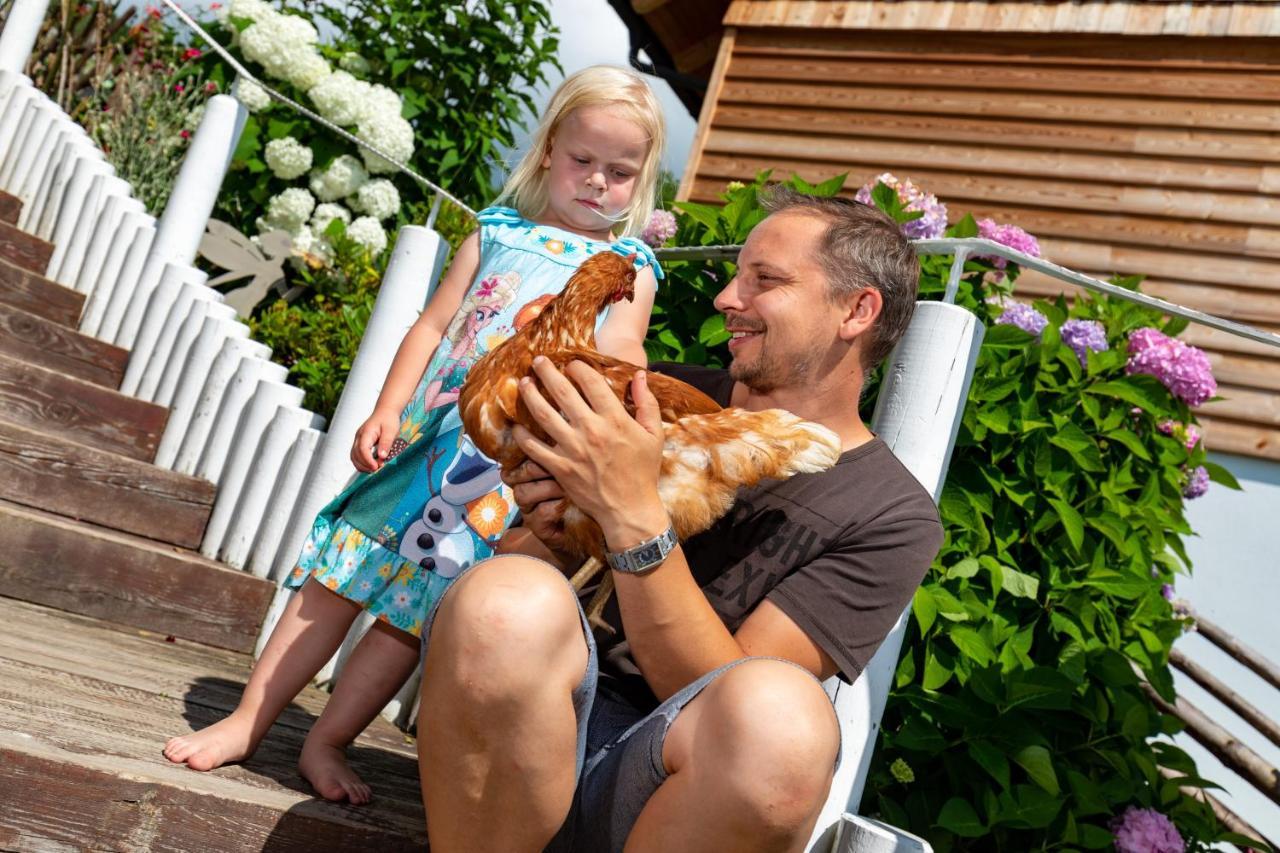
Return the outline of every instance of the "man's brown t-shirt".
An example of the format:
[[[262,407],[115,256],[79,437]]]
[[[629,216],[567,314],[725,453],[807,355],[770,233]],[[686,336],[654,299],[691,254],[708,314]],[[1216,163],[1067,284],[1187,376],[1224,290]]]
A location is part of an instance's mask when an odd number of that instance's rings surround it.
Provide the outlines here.
[[[691,570],[715,610],[730,631],[735,631],[762,599],[768,599],[790,617],[835,662],[843,679],[852,683],[867,664],[909,601],[942,543],[942,530],[932,498],[878,438],[842,454],[834,467],[825,472],[799,475],[741,490],[731,511],[710,529],[686,541],[682,546]],[[614,600],[610,602],[602,616],[618,633],[606,637],[597,632],[602,677],[641,705],[654,702],[630,654]],[[734,383],[724,370],[676,364],[654,364],[652,369],[689,383],[726,406]]]

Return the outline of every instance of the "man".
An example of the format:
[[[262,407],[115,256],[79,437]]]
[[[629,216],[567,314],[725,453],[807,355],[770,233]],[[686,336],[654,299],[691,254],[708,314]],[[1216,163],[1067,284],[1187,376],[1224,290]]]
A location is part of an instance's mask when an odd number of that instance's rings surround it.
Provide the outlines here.
[[[835,468],[743,490],[731,512],[710,530],[667,550],[668,519],[657,493],[663,427],[641,372],[631,387],[637,413],[632,419],[594,372],[576,363],[562,375],[544,361],[534,365],[547,397],[526,379],[520,394],[552,441],[545,444],[518,427],[516,438],[531,461],[508,475],[529,531],[545,544],[540,559],[512,554],[476,566],[456,582],[430,619],[418,732],[421,776],[432,850],[682,850],[802,850],[825,798],[839,753],[839,729],[819,678],[856,679],[907,603],[942,542],[938,516],[929,496],[862,422],[857,408],[865,374],[889,352],[911,320],[919,274],[914,252],[895,223],[870,206],[777,190],[766,204],[771,213],[750,235],[740,254],[737,275],[714,300],[732,336],[729,372],[675,365],[659,368],[704,390],[721,404],[756,409],[782,407],[836,432],[844,450]],[[562,572],[573,568],[557,555],[556,503],[565,495],[601,525],[610,555],[617,595],[604,614],[614,633],[591,634]]]

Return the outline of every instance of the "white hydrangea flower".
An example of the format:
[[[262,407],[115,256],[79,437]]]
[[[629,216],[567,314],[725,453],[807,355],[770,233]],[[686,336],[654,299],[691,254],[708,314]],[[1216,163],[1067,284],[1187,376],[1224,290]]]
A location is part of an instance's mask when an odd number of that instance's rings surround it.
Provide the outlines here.
[[[271,228],[277,228],[296,233],[307,222],[316,205],[315,199],[308,190],[298,187],[293,187],[286,190],[268,200],[265,224]]]
[[[356,123],[363,113],[368,94],[372,86],[353,77],[349,72],[339,70],[329,75],[308,90],[307,95],[323,117],[341,126],[346,126]]]
[[[313,49],[305,52],[299,52],[295,59],[291,64],[287,74],[288,81],[305,92],[332,75],[332,70],[328,62],[318,53]]]
[[[250,113],[257,112],[269,106],[271,102],[271,98],[261,86],[246,78],[238,77],[233,88],[233,96],[242,103]]]
[[[357,137],[385,152],[387,156],[401,162],[407,162],[414,152],[414,134],[412,126],[398,115],[392,116],[381,114],[377,116],[366,116],[361,119],[356,132]],[[376,174],[393,172],[396,168],[392,163],[380,156],[362,148],[361,153],[369,172]]]
[[[358,210],[380,221],[395,215],[400,207],[400,196],[396,187],[391,181],[384,179],[378,179],[369,181],[361,186],[356,194],[353,206]]]
[[[400,117],[402,110],[402,102],[399,93],[385,86],[375,84],[367,86],[367,91],[362,94],[360,113],[358,117],[361,122],[368,121],[377,121],[383,118]]]
[[[248,19],[255,22],[277,14],[275,10],[267,3],[262,0],[230,0],[229,4],[225,5],[221,11],[225,10],[223,20],[234,18]]]
[[[265,146],[264,159],[274,175],[282,180],[292,180],[304,174],[311,168],[313,160],[313,151],[291,136],[272,140]]]
[[[310,183],[311,190],[319,200],[327,202],[337,201],[356,192],[368,179],[367,173],[358,159],[351,155],[341,155],[333,160],[326,169],[312,172]]]
[[[370,71],[370,65],[363,57],[356,53],[350,51],[343,54],[339,61],[339,67],[354,74],[367,75]]]
[[[346,228],[346,236],[368,249],[375,255],[380,254],[387,246],[387,234],[377,220],[370,216],[363,216],[356,219]]]
[[[277,14],[275,18],[276,27],[282,41],[290,45],[300,44],[305,45],[316,45],[319,40],[319,34],[314,25],[307,19],[296,15],[282,14]]]
[[[315,209],[311,222],[311,228],[318,234],[323,234],[334,219],[340,220],[346,225],[352,221],[352,213],[342,205],[333,203],[321,203]]]
[[[308,225],[302,225],[295,233],[291,234],[291,253],[298,257],[299,265],[309,261],[324,266],[329,266],[332,259],[332,245]]]

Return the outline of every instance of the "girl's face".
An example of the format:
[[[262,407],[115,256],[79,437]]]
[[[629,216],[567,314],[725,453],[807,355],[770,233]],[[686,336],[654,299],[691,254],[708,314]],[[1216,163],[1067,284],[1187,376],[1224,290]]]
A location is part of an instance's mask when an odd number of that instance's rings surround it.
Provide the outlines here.
[[[614,220],[631,202],[638,176],[649,147],[649,140],[643,129],[616,109],[608,106],[591,106],[575,109],[562,121],[542,162],[542,167],[547,170],[549,201],[539,220],[597,240],[607,238],[613,228]]]

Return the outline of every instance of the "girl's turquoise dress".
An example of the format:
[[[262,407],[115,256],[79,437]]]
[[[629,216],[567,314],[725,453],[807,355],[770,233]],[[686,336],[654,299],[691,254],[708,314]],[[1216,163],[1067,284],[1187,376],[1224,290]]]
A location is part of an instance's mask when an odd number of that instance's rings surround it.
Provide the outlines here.
[[[462,570],[489,555],[517,512],[510,490],[500,481],[497,465],[479,453],[464,435],[455,402],[471,365],[532,319],[560,291],[581,262],[594,253],[611,250],[634,258],[638,269],[651,265],[658,279],[663,276],[649,247],[633,237],[610,242],[589,240],[563,230],[530,222],[509,207],[491,207],[480,212],[480,268],[404,412],[389,460],[378,472],[361,475],[318,515],[285,586],[297,589],[311,576],[331,590],[363,606],[374,616],[412,635],[419,635],[428,609]]]

